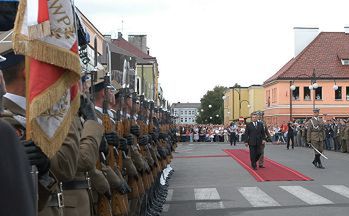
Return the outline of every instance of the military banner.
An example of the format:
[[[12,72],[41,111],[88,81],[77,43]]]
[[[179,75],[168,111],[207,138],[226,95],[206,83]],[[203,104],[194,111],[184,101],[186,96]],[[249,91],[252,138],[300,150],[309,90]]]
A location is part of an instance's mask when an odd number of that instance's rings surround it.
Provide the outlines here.
[[[29,89],[27,93],[27,98],[29,107],[27,112],[29,116],[27,118],[31,128],[31,137],[42,149],[47,155],[52,156],[59,149],[67,134],[72,120],[79,107],[79,98],[77,84],[80,78],[81,67],[78,52],[77,37],[75,25],[75,18],[73,8],[70,0],[47,0],[47,11],[42,7],[39,13],[48,13],[49,17],[50,31],[50,35],[41,34],[35,39],[29,35],[33,25],[28,18],[29,10],[36,7],[31,0],[21,0],[19,6],[14,29],[13,42],[15,53],[26,55],[29,63],[27,70],[29,69]],[[38,14],[39,17],[44,15]]]

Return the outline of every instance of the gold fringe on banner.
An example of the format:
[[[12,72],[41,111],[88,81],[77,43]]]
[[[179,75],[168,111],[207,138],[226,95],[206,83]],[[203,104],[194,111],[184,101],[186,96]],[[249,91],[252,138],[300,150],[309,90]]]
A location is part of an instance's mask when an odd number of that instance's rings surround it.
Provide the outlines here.
[[[27,0],[22,0],[19,5],[14,28],[13,39],[12,37],[14,51],[18,54],[29,56],[38,60],[64,68],[68,69],[76,73],[80,79],[80,74],[81,70],[80,61],[78,54],[66,49],[55,46],[40,40],[34,40],[30,41],[29,38],[21,33],[21,29],[23,24],[24,14],[26,8]]]
[[[33,99],[30,104],[30,117],[29,121],[31,121],[38,116],[50,109],[60,100],[67,90],[68,89],[70,88],[72,80],[76,83],[75,74],[74,74],[67,72],[62,75],[56,82],[34,98]]]
[[[34,142],[38,144],[44,153],[50,158],[59,150],[61,146],[68,134],[71,126],[72,122],[77,115],[77,112],[79,108],[80,104],[80,99],[79,95],[77,95],[72,102],[69,110],[64,118],[64,120],[52,138],[47,137],[45,133],[34,118],[32,121],[32,138]],[[74,134],[77,131],[73,131]],[[50,143],[49,145],[47,144]]]
[[[26,55],[43,62],[47,63],[73,71],[80,79],[81,68],[80,64],[80,60],[78,54],[66,49],[55,46],[42,41],[36,40],[30,41],[23,35],[18,35],[14,31],[14,50],[16,53]]]
[[[31,40],[43,38],[47,36],[51,35],[50,22],[48,21],[43,21],[45,22],[35,25],[29,26],[28,29],[28,36],[29,40]]]

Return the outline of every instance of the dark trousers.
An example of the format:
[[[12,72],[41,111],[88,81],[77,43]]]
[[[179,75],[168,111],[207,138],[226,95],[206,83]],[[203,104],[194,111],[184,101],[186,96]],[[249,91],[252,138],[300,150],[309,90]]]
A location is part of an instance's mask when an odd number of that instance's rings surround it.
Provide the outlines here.
[[[234,132],[230,134],[230,143],[231,145],[234,144],[234,147],[236,145],[237,137],[235,132]]]
[[[287,149],[289,149],[290,141],[292,141],[292,148],[294,148],[294,136],[293,135],[291,136],[287,136]]]
[[[260,146],[258,145],[254,145],[256,146],[249,145],[250,153],[251,166],[254,168],[258,167],[257,166],[256,163],[259,159],[261,154],[260,151]]]
[[[341,137],[337,136],[333,138],[334,140],[334,150],[336,151],[340,150],[340,138]]]

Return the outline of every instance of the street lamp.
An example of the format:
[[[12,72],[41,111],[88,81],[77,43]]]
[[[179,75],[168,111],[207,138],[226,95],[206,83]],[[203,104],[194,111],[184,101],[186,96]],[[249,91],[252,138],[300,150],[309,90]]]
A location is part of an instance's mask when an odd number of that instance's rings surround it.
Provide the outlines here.
[[[202,110],[201,108],[201,112],[204,112],[203,108]]]
[[[216,117],[218,118],[219,116],[217,113]]]
[[[212,105],[208,105],[209,108],[212,108]]]
[[[315,99],[316,95],[315,90],[319,88],[319,86],[316,80],[322,76],[325,76],[333,78],[334,77],[330,74],[318,74],[316,77],[315,69],[313,69],[312,77],[306,74],[301,74],[295,77],[296,78],[303,76],[307,77],[311,79],[310,82],[311,82],[309,86],[308,85],[309,90],[313,91],[313,109],[315,109]],[[296,90],[296,86],[294,84],[295,80],[291,81],[290,82],[290,121],[292,120],[292,99],[293,91]],[[338,90],[338,86],[336,85],[336,81],[334,78],[334,84],[333,89],[334,91]]]
[[[212,119],[212,117],[208,117],[211,119]]]

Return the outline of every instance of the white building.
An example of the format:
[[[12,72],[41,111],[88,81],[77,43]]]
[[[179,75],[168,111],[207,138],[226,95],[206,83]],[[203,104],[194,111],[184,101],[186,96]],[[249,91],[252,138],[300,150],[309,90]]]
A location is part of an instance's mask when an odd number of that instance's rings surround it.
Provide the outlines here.
[[[176,116],[176,124],[196,124],[196,118],[198,110],[199,109],[201,104],[199,103],[174,103],[176,104],[172,104],[172,114]]]

